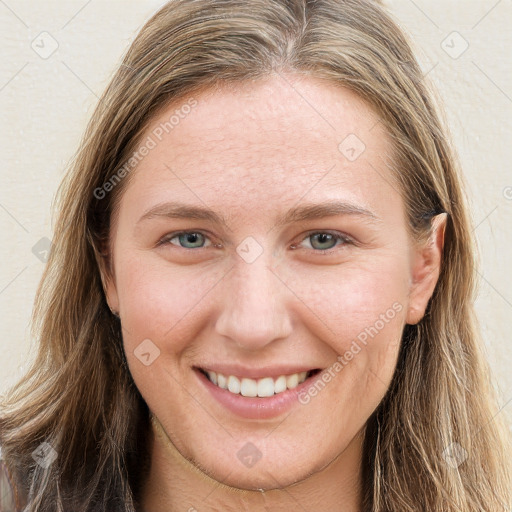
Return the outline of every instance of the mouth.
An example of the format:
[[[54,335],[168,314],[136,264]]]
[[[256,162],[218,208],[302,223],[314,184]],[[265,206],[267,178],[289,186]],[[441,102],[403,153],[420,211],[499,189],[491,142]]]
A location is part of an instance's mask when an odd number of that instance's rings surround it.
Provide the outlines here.
[[[227,390],[234,395],[240,395],[244,397],[261,398],[265,398],[284,393],[288,390],[294,389],[308,379],[318,374],[322,369],[317,369],[273,377],[264,377],[257,379],[246,377],[231,375],[225,375],[221,373],[202,368],[194,368],[204,375],[212,384],[221,389]]]

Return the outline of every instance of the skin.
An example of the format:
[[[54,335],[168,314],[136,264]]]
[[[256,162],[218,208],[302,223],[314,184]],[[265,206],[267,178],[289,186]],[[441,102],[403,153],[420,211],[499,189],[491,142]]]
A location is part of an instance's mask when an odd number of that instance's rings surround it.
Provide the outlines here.
[[[376,113],[352,91],[314,78],[288,74],[194,94],[197,106],[175,126],[139,164],[122,196],[119,211],[111,226],[112,274],[104,272],[107,301],[121,315],[127,360],[136,385],[162,428],[151,432],[152,464],[142,497],[143,511],[253,511],[326,510],[361,511],[361,457],[365,424],[391,384],[404,325],[420,321],[438,278],[446,219],[439,218],[429,242],[419,245],[408,236],[404,203],[387,164],[392,158],[391,144]],[[328,370],[341,354],[346,362],[327,385],[306,404],[295,403],[288,413],[272,419],[250,420],[234,415],[213,399],[191,368],[224,361],[259,367],[289,362]],[[342,200],[372,211],[375,218],[346,213],[280,225],[279,221],[291,207],[330,199]],[[137,222],[150,207],[170,199],[210,208],[226,218],[227,226],[206,220],[155,218]],[[348,362],[345,356],[356,338],[392,309],[396,314]],[[350,134],[356,134],[366,147],[357,159],[350,161],[337,147]],[[133,351],[148,338],[161,352],[149,366],[142,364]],[[249,264],[235,250],[248,237],[253,237],[264,251]],[[249,441],[261,452],[261,459],[250,468],[241,463],[236,454]],[[142,141],[186,102],[186,98],[170,105],[151,121]],[[317,239],[326,230],[347,235],[352,242]],[[184,230],[203,233],[194,241],[171,236]],[[167,234],[167,244],[156,245]],[[330,249],[330,254],[319,254],[320,249]]]

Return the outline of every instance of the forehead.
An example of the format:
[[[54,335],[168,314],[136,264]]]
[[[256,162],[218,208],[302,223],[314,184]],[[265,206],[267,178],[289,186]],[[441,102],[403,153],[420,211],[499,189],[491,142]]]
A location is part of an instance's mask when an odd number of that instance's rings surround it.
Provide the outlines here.
[[[277,74],[264,79],[224,85],[182,98],[163,108],[149,124],[141,140],[152,147],[136,168],[124,195],[134,204],[169,200],[178,191],[182,200],[250,209],[261,208],[262,198],[268,207],[286,201],[295,201],[308,193],[308,200],[328,190],[348,199],[358,199],[360,203],[370,202],[382,193],[382,187],[389,186],[388,170],[385,163],[391,155],[391,145],[376,112],[353,91],[322,79]]]

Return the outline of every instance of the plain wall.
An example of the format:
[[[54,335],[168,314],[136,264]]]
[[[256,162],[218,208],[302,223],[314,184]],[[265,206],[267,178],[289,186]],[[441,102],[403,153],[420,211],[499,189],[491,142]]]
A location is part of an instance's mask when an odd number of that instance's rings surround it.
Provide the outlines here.
[[[1,159],[0,224],[4,243],[0,245],[1,264],[0,273],[0,393],[17,380],[34,354],[36,342],[30,339],[29,324],[36,289],[44,268],[44,250],[52,236],[51,204],[66,167],[76,150],[87,121],[102,91],[138,29],[165,2],[154,0],[71,0],[65,1],[8,0],[0,2],[0,21],[2,52],[0,64]],[[491,0],[387,0],[386,4],[414,41],[423,70],[438,88],[463,166],[475,229],[474,234],[481,253],[480,290],[476,305],[494,378],[505,414],[510,415],[508,401],[512,399],[512,353],[509,320],[512,316],[512,239],[511,234],[512,206],[512,65],[512,2]]]

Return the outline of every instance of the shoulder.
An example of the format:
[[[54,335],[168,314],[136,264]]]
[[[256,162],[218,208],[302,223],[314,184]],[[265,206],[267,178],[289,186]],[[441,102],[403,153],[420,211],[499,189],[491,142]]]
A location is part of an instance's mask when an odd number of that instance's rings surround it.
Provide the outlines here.
[[[17,512],[14,495],[14,490],[12,485],[7,467],[2,457],[1,446],[0,447],[0,512]]]

